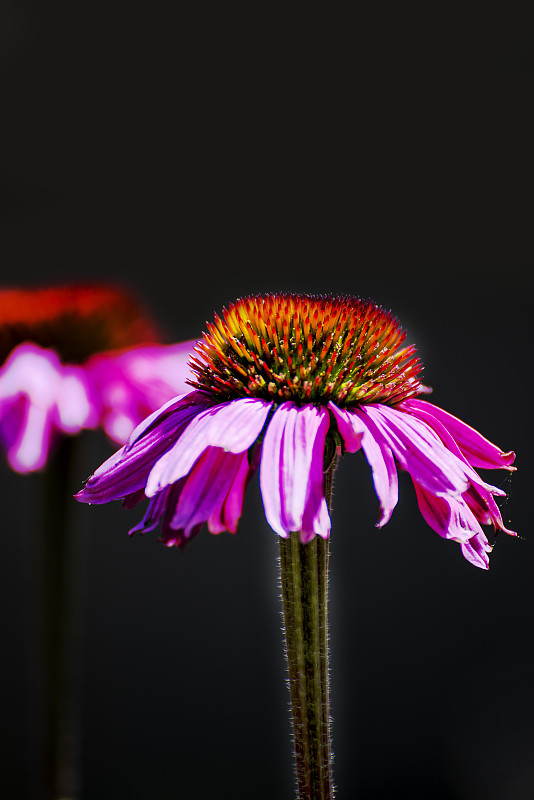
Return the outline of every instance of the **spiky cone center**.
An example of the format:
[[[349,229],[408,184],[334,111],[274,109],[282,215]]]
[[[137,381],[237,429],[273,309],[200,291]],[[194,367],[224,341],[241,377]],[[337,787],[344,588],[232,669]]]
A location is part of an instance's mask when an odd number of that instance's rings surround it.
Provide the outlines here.
[[[155,326],[144,316],[136,299],[126,292],[113,287],[95,284],[91,285],[73,285],[27,289],[13,288],[0,291],[0,364],[4,361],[11,351],[19,344],[30,341],[44,348],[54,348],[65,363],[80,363],[96,353],[111,350],[121,349],[155,341],[159,339]]]
[[[212,394],[221,401],[250,396],[277,402],[290,400],[300,403],[324,404],[332,400],[341,407],[372,402],[394,405],[421,392],[419,377],[422,367],[413,346],[403,346],[406,335],[393,315],[372,302],[349,296],[318,296],[282,293],[245,297],[230,305],[209,324],[190,361],[190,366],[197,377],[189,382],[197,389]]]

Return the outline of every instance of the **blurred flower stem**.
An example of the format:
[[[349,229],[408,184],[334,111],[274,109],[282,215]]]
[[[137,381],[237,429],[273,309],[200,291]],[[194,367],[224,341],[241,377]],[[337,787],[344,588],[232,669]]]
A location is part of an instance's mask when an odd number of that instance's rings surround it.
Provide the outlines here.
[[[299,800],[330,800],[334,797],[329,692],[328,641],[328,621],[327,614],[329,539],[316,536],[309,542],[301,543],[299,532],[292,532],[287,539],[280,538],[280,568],[286,651],[288,667],[296,777]],[[324,475],[325,497],[330,508],[333,476],[336,460],[335,455]]]
[[[42,591],[43,672],[42,681],[43,698],[42,759],[40,766],[42,777],[42,800],[72,800],[78,793],[78,724],[76,718],[75,682],[73,671],[76,666],[74,632],[77,618],[74,585],[74,568],[73,547],[75,538],[68,533],[69,509],[71,498],[69,483],[75,447],[73,437],[62,437],[44,473],[43,529],[44,537],[41,581]]]

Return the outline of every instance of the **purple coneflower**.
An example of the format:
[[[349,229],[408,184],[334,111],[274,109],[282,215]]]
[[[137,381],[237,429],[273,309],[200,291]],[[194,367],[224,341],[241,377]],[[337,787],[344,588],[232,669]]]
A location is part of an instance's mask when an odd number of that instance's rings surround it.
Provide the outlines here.
[[[26,473],[45,468],[51,447],[59,434],[75,434],[86,428],[102,427],[115,442],[124,443],[134,428],[143,418],[179,392],[186,391],[187,359],[193,344],[159,345],[157,332],[131,297],[123,290],[97,285],[30,289],[5,289],[0,292],[0,439],[11,467],[17,472]]]
[[[170,401],[135,428],[126,445],[95,471],[76,498],[85,503],[103,503],[120,498],[128,509],[146,497],[150,499],[143,520],[130,531],[148,531],[160,525],[164,544],[183,546],[206,524],[212,533],[237,530],[247,483],[257,468],[267,522],[280,537],[280,566],[298,794],[301,800],[329,800],[334,796],[331,751],[327,632],[327,573],[332,477],[338,455],[362,450],[370,466],[380,506],[379,527],[388,522],[398,500],[398,467],[411,474],[422,516],[442,536],[460,543],[463,555],[475,566],[487,569],[490,546],[481,526],[488,523],[508,533],[494,498],[505,493],[482,480],[475,468],[513,468],[514,453],[505,453],[465,423],[419,397],[428,391],[419,380],[421,367],[413,346],[403,347],[405,336],[393,316],[373,303],[354,298],[279,294],[240,299],[214,320],[191,356],[191,392]]]
[[[143,521],[134,530],[151,530],[161,522],[164,543],[183,546],[206,522],[211,533],[236,530],[247,482],[257,467],[266,517],[272,529],[283,538],[298,530],[302,542],[330,535],[330,519],[323,483],[324,455],[362,450],[370,466],[381,509],[378,527],[388,522],[398,500],[397,466],[409,473],[414,483],[419,506],[427,523],[442,536],[460,543],[464,556],[475,565],[487,569],[490,547],[481,525],[488,524],[507,532],[494,498],[506,493],[482,480],[474,468],[513,468],[514,452],[505,453],[464,422],[417,396],[428,391],[419,380],[421,366],[413,346],[402,347],[405,336],[393,316],[372,303],[352,298],[323,298],[281,294],[241,299],[214,319],[191,360],[193,391],[168,403],[138,426],[127,443],[92,475],[76,499],[99,504],[121,498],[128,508],[146,496],[151,499]]]

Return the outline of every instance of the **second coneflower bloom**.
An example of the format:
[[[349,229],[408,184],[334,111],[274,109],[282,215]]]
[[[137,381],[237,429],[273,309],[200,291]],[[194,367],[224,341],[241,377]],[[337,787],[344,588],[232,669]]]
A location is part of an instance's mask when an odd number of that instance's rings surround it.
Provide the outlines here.
[[[421,365],[413,347],[404,345],[405,336],[394,316],[371,302],[349,297],[319,297],[304,295],[272,294],[241,299],[213,319],[190,361],[192,391],[169,402],[136,427],[128,442],[90,477],[77,499],[87,503],[103,503],[120,498],[129,509],[145,497],[150,499],[144,518],[132,531],[148,531],[161,524],[162,539],[168,546],[186,544],[206,522],[210,532],[236,531],[248,481],[258,468],[266,520],[283,539],[298,530],[302,543],[329,536],[331,526],[323,475],[338,454],[362,450],[369,464],[380,505],[379,528],[388,522],[398,500],[398,467],[408,472],[413,480],[419,507],[427,523],[441,536],[459,543],[464,556],[474,565],[486,569],[491,547],[481,526],[486,525],[511,533],[504,525],[495,498],[505,492],[483,481],[477,468],[513,470],[514,453],[502,451],[470,426],[419,396],[428,392],[420,381]]]
[[[155,327],[128,291],[111,286],[92,284],[0,290],[0,440],[12,468],[21,474],[42,469],[46,466],[51,447],[59,436],[101,426],[115,442],[122,444],[141,420],[173,396],[188,389],[185,381],[189,374],[187,359],[194,342],[175,345],[162,345]]]

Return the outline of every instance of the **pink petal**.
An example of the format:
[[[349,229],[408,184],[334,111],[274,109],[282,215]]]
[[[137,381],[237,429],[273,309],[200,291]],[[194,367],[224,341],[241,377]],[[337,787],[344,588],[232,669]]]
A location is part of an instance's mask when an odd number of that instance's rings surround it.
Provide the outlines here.
[[[242,512],[245,489],[248,481],[252,473],[248,460],[248,454],[245,453],[240,456],[241,460],[238,469],[229,489],[223,506],[212,514],[208,521],[208,529],[213,533],[219,533],[225,530],[235,533],[237,529],[237,525]]]
[[[228,453],[219,448],[210,447],[202,455],[187,478],[179,498],[175,512],[170,523],[172,529],[183,530],[185,538],[189,538],[191,532],[196,526],[201,525],[213,517],[214,522],[220,515],[226,499],[228,495],[244,461],[247,462],[247,453],[238,454]]]
[[[135,507],[139,503],[145,500],[146,496],[144,493],[144,487],[130,494],[125,496],[122,500],[122,507],[129,510]]]
[[[460,542],[462,553],[466,559],[475,566],[485,569],[489,569],[489,559],[487,555],[492,549],[477,520],[463,499],[449,496],[439,497],[424,489],[414,481],[419,508],[426,522],[442,537]]]
[[[423,488],[414,480],[417,499],[420,510],[425,520],[438,534],[444,538],[460,542],[464,542],[468,540],[475,534],[483,533],[479,523],[465,501],[461,498],[450,496],[437,496]]]
[[[350,454],[356,452],[362,447],[362,440],[367,428],[361,424],[359,419],[353,410],[341,409],[331,401],[329,407],[335,418],[339,432],[344,442],[345,448]]]
[[[281,477],[282,459],[282,452],[285,424],[292,404],[285,403],[277,407],[267,427],[262,444],[260,468],[260,487],[267,521],[276,533],[285,538],[289,535],[282,517],[282,486],[283,482]]]
[[[436,432],[447,449],[460,459],[467,467],[466,474],[471,485],[478,487],[485,495],[489,493],[499,496],[505,496],[505,492],[492,485],[485,482],[481,478],[471,465],[446,427],[425,408],[418,408],[412,412],[414,416],[426,423]],[[431,404],[424,404],[427,406]]]
[[[330,530],[330,520],[324,496],[323,466],[324,444],[329,425],[329,415],[326,409],[308,405],[299,408],[291,401],[278,406],[266,430],[262,446],[260,469],[260,486],[267,520],[275,532],[286,539],[290,531],[301,531],[304,541],[317,534],[327,538]]]
[[[141,522],[129,530],[129,534],[132,535],[137,532],[144,533],[152,530],[156,528],[165,515],[169,510],[171,496],[171,488],[176,488],[176,483],[174,487],[168,487],[150,499],[146,512]],[[128,502],[125,507],[129,507]]]
[[[130,450],[140,438],[166,419],[175,411],[191,406],[197,408],[198,413],[203,410],[209,405],[206,397],[198,392],[191,392],[185,395],[180,395],[172,398],[140,422],[131,433],[126,443],[125,447],[126,453]]]
[[[155,463],[176,441],[193,418],[204,410],[205,406],[189,402],[186,396],[178,407],[173,407],[172,413],[167,416],[162,416],[154,425],[127,447],[123,447],[102,464],[88,479],[84,488],[74,497],[81,502],[102,504],[114,499],[123,498],[144,488],[149,474]]]
[[[430,404],[419,401],[409,412],[421,419],[434,429],[448,449],[464,461],[469,467],[468,476],[470,483],[469,489],[463,494],[463,498],[473,512],[477,520],[483,524],[493,524],[496,530],[501,530],[511,535],[517,535],[514,531],[507,529],[504,525],[499,508],[494,500],[494,496],[506,496],[504,491],[483,481],[478,474],[471,466],[452,435],[442,422],[429,411]]]
[[[311,458],[309,470],[308,490],[303,511],[300,532],[300,538],[303,543],[310,541],[316,534],[326,539],[329,535],[331,528],[331,522],[327,504],[324,494],[324,448],[326,436],[329,428],[329,417],[328,412],[320,415],[319,426],[315,414],[315,409],[300,410],[300,425],[308,417],[306,425],[301,432],[302,436],[302,443],[306,445]],[[312,436],[315,436],[315,441],[312,446]]]
[[[383,438],[390,447],[399,464],[422,486],[437,495],[461,494],[468,488],[467,469],[464,463],[445,448],[436,433],[423,422],[408,414],[381,404],[370,404],[362,407],[358,412],[362,419],[364,414],[373,421]]]
[[[474,536],[466,542],[461,544],[462,555],[474,566],[484,569],[489,569],[489,561],[488,554],[492,548],[483,532]]]
[[[483,524],[493,524],[496,531],[500,530],[512,536],[517,536],[516,532],[505,527],[502,518],[501,513],[494,499],[493,494],[501,494],[499,490],[496,490],[491,493],[484,488],[473,484],[463,496],[465,500],[479,521]]]
[[[356,444],[360,442],[367,460],[371,468],[374,487],[381,506],[381,516],[376,527],[381,527],[388,522],[398,501],[398,479],[396,466],[392,452],[386,440],[377,427],[368,416],[358,413],[357,408],[353,411],[339,409],[330,401],[329,406],[334,415],[346,445],[348,440],[351,446],[357,449]],[[355,451],[347,447],[350,453]]]
[[[242,398],[236,400],[210,407],[196,416],[173,447],[158,460],[151,471],[147,481],[146,494],[151,497],[163,488],[189,473],[197,460],[208,447],[219,447],[228,452],[237,453],[244,452],[257,440],[273,403],[254,398]]]
[[[413,399],[404,402],[402,406],[413,413],[421,411],[431,415],[445,426],[455,440],[463,454],[474,467],[493,469],[498,468],[515,469],[511,467],[516,455],[512,452],[505,453],[474,429],[459,419],[440,408],[425,401]]]

